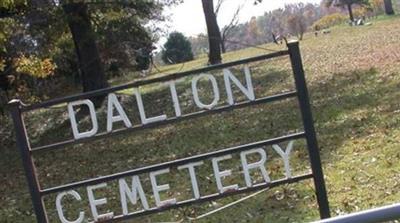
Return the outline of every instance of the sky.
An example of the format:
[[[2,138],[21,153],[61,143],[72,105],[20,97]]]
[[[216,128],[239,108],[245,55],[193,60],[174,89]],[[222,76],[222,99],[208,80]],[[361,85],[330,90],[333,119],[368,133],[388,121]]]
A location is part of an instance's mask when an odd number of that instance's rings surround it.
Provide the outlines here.
[[[202,8],[201,0],[184,0],[184,3],[178,5],[171,8],[167,9],[165,13],[170,16],[169,28],[167,29],[170,31],[178,31],[183,33],[187,36],[194,36],[201,33],[206,33],[206,27],[205,20]],[[255,5],[253,4],[254,0],[226,0],[222,6],[218,17],[218,21],[220,28],[228,24],[232,18],[233,14],[239,5],[244,4],[244,6],[239,15],[240,22],[244,22],[249,21],[252,16],[259,16],[264,14],[264,12],[273,10],[282,7],[286,4],[303,2],[304,3],[320,3],[321,0],[263,0],[261,4]]]

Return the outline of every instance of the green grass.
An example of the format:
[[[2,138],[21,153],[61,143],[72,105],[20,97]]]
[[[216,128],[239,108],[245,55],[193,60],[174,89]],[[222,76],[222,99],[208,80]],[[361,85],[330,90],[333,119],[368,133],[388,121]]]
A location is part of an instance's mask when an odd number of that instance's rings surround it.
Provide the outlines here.
[[[333,28],[331,34],[317,37],[308,34],[301,43],[301,47],[311,99],[332,214],[337,215],[375,207],[400,201],[399,185],[400,171],[400,104],[398,100],[400,96],[400,17],[375,19],[372,26],[360,27],[341,26]],[[169,125],[154,129],[119,136],[81,145],[69,146],[65,149],[36,156],[39,173],[44,186],[53,186],[62,182],[69,182],[198,154],[267,138],[282,135],[302,129],[295,99],[282,102],[256,106]],[[224,211],[203,219],[198,222],[303,222],[319,219],[312,181],[305,182],[274,188]],[[6,135],[1,151],[0,162],[0,172],[2,179],[0,186],[0,222],[32,222],[34,217],[20,159],[10,135]],[[42,110],[29,114],[26,120],[32,144],[37,145],[72,136],[66,119],[65,108]],[[251,64],[257,97],[269,95],[294,88],[288,60],[284,58],[267,62]],[[244,196],[239,195],[213,202],[170,211],[135,220],[131,222],[187,221],[186,217],[195,217]],[[174,113],[165,86],[153,85],[146,89],[144,97],[147,109],[154,115],[166,112],[170,117]],[[160,179],[163,183],[169,182],[174,196],[181,198],[190,195],[187,175],[172,170],[173,177]],[[304,143],[301,139],[296,143],[291,162],[295,173],[303,173],[309,169]],[[215,193],[215,183],[208,164],[199,169],[199,180],[203,193]],[[177,86],[185,113],[193,111],[189,81],[182,81]],[[182,64],[162,67],[164,74],[205,66],[206,58]],[[262,54],[270,51],[249,48],[224,55],[224,62]],[[275,179],[282,177],[282,163],[272,151],[268,150],[268,168]],[[134,102],[129,92],[120,96],[133,123],[140,123]],[[102,192],[107,194],[111,205],[106,207],[120,213],[115,184],[110,182],[110,189]],[[232,162],[228,162],[226,167],[231,167],[236,177],[227,179],[225,183],[242,183],[237,154]],[[54,219],[54,195],[46,199],[50,215]],[[123,83],[133,78],[134,74],[112,80],[113,84]],[[268,44],[260,47],[276,50],[284,47]],[[104,128],[105,113],[99,112],[100,125]],[[145,188],[149,189],[149,181],[143,176]],[[88,210],[87,201],[79,209]],[[205,88],[203,93],[208,96],[209,91]],[[220,101],[226,101],[223,93]],[[215,73],[220,84],[220,75]],[[84,197],[84,191],[79,190]]]

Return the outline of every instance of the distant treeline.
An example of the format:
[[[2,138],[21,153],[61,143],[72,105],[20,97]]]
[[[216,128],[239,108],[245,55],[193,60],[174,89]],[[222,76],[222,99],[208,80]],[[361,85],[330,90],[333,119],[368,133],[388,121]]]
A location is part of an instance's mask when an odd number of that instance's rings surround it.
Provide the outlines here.
[[[294,36],[302,39],[303,34],[307,31],[321,30],[337,23],[343,23],[348,21],[348,16],[345,8],[335,7],[327,7],[325,1],[322,1],[321,4],[306,4],[302,3],[296,4],[289,4],[282,8],[267,12],[263,16],[253,17],[247,22],[238,24],[230,29],[232,30],[223,43],[227,51],[232,51],[274,41],[274,37],[283,36]],[[370,6],[366,7],[354,6],[354,14],[356,18],[369,17],[379,15],[384,13],[383,0],[370,0]],[[197,56],[208,53],[208,39],[207,34],[200,34],[197,36],[189,38],[192,45],[193,54]],[[396,1],[395,7],[400,8],[400,2]]]

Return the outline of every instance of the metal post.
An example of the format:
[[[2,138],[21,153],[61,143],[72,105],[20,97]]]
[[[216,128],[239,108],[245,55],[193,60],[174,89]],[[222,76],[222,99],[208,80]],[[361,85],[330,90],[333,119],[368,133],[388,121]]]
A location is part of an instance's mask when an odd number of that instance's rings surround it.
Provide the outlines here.
[[[314,183],[316,190],[317,201],[319,206],[320,217],[323,219],[330,217],[330,213],[329,206],[325,184],[324,177],[322,169],[320,156],[317,141],[313,120],[309,99],[307,86],[306,83],[298,41],[293,42],[289,42],[288,47],[291,63],[294,75],[295,83],[298,94],[299,105],[300,105],[302,119],[304,127],[304,131],[306,135],[306,139],[310,162],[314,180]]]
[[[13,100],[9,102],[10,110],[12,117],[15,129],[16,137],[16,144],[20,151],[23,164],[31,195],[36,217],[38,223],[47,223],[48,221],[44,205],[43,200],[40,194],[40,186],[35,171],[35,167],[31,155],[30,147],[24,122],[22,116],[21,108],[22,104],[20,100]]]

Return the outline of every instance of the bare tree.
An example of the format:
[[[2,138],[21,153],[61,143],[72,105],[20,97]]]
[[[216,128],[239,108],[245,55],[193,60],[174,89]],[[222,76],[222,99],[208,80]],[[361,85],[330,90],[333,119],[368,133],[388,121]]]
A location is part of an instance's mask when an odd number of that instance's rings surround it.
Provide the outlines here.
[[[214,5],[213,0],[202,0],[202,4],[205,17],[206,21],[208,37],[209,41],[209,64],[218,64],[222,62],[221,53],[221,36],[219,27],[217,22],[215,10],[214,12]]]
[[[224,26],[221,31],[221,47],[222,53],[225,53],[226,51],[226,43],[233,30],[239,23],[239,15],[244,5],[242,4],[243,5],[239,5],[233,15],[228,25]],[[216,14],[218,15],[219,8],[222,3],[225,0],[219,0],[218,3],[221,3],[217,5],[219,6],[217,9]]]
[[[225,1],[226,0],[218,0],[215,7],[215,14],[217,18],[222,5]]]
[[[309,24],[307,22],[309,18],[307,17],[311,16],[311,13],[309,13],[309,10],[306,10],[306,6],[301,3],[297,3],[299,4],[294,4],[286,5],[285,7],[285,11],[287,11],[288,15],[286,23],[287,23],[287,28],[291,35],[293,35],[297,36],[299,40],[302,40],[304,34],[307,30]]]

